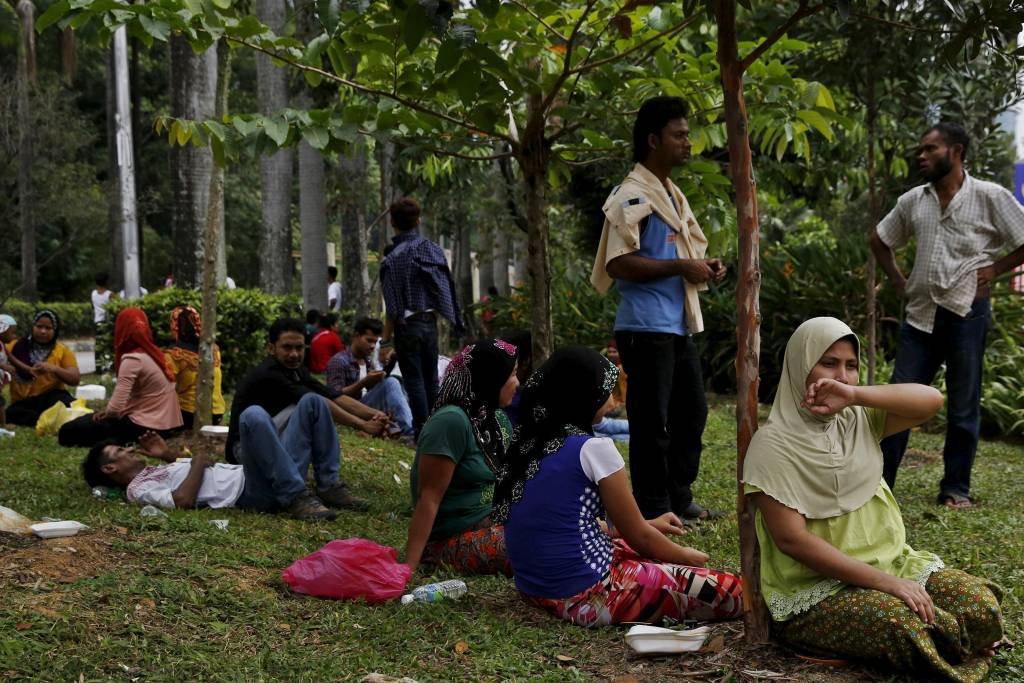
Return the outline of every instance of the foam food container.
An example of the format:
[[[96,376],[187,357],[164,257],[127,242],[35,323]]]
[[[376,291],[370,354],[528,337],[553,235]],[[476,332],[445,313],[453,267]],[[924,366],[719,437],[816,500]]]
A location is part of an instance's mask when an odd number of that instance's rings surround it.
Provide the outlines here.
[[[205,436],[212,437],[226,438],[229,432],[229,426],[223,425],[207,425],[200,428],[200,433]]]
[[[47,522],[30,525],[31,530],[38,536],[45,539],[63,537],[76,535],[79,531],[88,527],[76,521],[58,521],[56,522]]]
[[[104,386],[95,384],[79,385],[76,390],[76,399],[93,400],[106,400],[106,389]]]
[[[704,644],[711,629],[705,626],[687,630],[677,630],[645,625],[637,625],[629,629],[625,636],[626,643],[635,651],[640,654],[673,654],[698,651]]]

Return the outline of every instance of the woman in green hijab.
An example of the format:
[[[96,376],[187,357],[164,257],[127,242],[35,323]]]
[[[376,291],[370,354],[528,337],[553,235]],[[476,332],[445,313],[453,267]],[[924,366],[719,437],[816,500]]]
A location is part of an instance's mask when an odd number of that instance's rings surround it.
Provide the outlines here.
[[[780,384],[768,421],[753,437],[743,469],[745,491],[756,508],[756,530],[761,549],[761,587],[779,637],[796,648],[843,657],[884,660],[891,666],[936,680],[978,682],[988,674],[994,648],[1003,636],[999,587],[958,570],[945,569],[942,559],[931,553],[909,547],[900,510],[882,475],[881,438],[922,423],[940,409],[944,397],[935,389],[918,384],[857,387],[859,341],[846,324],[834,318],[814,318],[800,325],[787,345]]]

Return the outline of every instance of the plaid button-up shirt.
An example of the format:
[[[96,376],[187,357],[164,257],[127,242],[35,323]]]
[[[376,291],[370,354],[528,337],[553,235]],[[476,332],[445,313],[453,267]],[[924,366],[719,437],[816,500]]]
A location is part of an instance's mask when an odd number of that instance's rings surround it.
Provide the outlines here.
[[[359,381],[361,373],[361,366],[354,358],[350,348],[336,354],[331,358],[326,367],[326,385],[334,391],[341,392],[347,387]],[[378,371],[382,369],[375,353],[374,354],[365,361],[367,372]]]
[[[910,325],[927,333],[932,333],[937,306],[941,306],[958,315],[965,317],[970,310],[977,291],[976,270],[995,263],[1004,251],[1013,250],[1024,244],[1024,209],[1009,191],[994,183],[974,179],[965,173],[964,183],[944,210],[931,183],[917,187],[902,195],[893,209],[877,226],[877,234],[882,241],[893,249],[903,246],[913,237],[917,239],[915,263],[907,283],[906,319]]]
[[[380,276],[387,315],[399,324],[410,314],[431,310],[436,311],[451,322],[457,334],[461,334],[463,329],[455,291],[455,286],[443,250],[435,243],[421,236],[415,230],[393,236],[394,249],[383,261],[380,268]]]

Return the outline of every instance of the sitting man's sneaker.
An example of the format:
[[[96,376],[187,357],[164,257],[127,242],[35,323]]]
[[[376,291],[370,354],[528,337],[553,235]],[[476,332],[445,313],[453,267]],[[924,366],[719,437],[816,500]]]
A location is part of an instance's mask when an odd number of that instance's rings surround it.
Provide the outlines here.
[[[341,482],[328,489],[320,489],[316,492],[320,500],[329,507],[357,511],[365,511],[369,508],[369,504],[364,500],[353,496],[346,484]]]
[[[327,508],[319,499],[308,492],[304,492],[295,498],[286,510],[293,518],[306,521],[334,520],[337,516],[337,513]]]

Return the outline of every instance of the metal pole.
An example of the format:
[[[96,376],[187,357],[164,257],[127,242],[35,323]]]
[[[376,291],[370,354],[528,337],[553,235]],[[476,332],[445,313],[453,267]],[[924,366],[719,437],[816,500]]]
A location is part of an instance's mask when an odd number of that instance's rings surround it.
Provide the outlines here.
[[[127,300],[140,297],[139,249],[134,170],[134,159],[130,102],[126,29],[123,25],[115,31],[113,38],[113,52],[116,108],[115,113],[116,148],[118,179],[120,191],[120,213],[124,259],[124,289]]]

